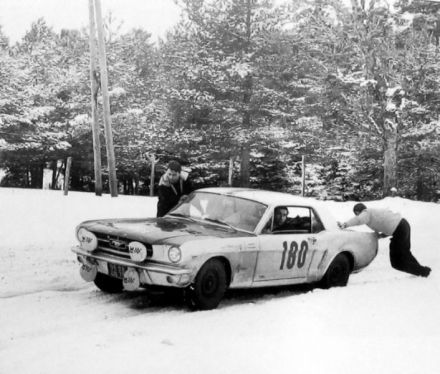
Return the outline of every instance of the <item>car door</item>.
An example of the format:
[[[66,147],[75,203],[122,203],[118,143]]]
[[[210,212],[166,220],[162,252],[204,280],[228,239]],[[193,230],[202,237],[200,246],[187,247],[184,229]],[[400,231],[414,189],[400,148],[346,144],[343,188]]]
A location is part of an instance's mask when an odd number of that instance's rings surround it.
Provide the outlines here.
[[[268,222],[259,237],[259,250],[254,278],[254,285],[276,285],[302,283],[307,277],[309,267],[315,250],[316,234],[312,232],[315,226],[316,217],[310,207],[291,206],[287,206],[288,212],[287,218],[290,223],[282,230],[274,230],[273,216]]]

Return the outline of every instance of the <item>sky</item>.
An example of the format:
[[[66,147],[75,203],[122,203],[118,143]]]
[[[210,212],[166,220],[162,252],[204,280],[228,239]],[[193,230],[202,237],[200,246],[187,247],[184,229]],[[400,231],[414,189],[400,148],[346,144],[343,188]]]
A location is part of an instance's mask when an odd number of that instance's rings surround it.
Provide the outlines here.
[[[0,0],[0,26],[12,44],[20,40],[30,28],[31,23],[43,16],[49,26],[53,27],[56,32],[64,28],[71,29],[78,29],[82,27],[88,27],[88,0]],[[101,0],[103,16],[111,11],[115,19],[123,22],[122,31],[128,30],[134,27],[140,27],[148,31],[153,35],[153,39],[163,36],[167,30],[179,20],[179,9],[173,0]]]

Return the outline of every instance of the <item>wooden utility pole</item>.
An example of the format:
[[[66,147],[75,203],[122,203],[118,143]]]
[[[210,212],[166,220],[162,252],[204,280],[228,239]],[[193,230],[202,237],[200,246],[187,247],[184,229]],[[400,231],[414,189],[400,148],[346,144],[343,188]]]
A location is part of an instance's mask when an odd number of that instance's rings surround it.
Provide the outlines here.
[[[94,160],[95,186],[95,193],[98,197],[102,195],[102,185],[101,162],[101,151],[100,132],[97,108],[99,86],[98,85],[98,74],[96,64],[96,50],[95,39],[96,33],[95,18],[95,14],[93,0],[89,0],[89,15],[90,35],[89,39],[90,53],[90,70],[91,92],[92,127],[93,140]]]
[[[95,0],[95,6],[97,26],[98,42],[101,77],[101,87],[103,99],[104,117],[104,124],[106,143],[106,147],[109,171],[109,180],[110,192],[112,197],[117,197],[118,195],[116,173],[114,148],[113,143],[113,139],[111,125],[110,107],[108,89],[108,81],[106,57],[104,35],[103,28],[101,4],[100,0]]]
[[[70,176],[71,165],[72,161],[72,157],[68,157],[67,160],[65,175],[64,182],[64,195],[68,195],[69,186]]]

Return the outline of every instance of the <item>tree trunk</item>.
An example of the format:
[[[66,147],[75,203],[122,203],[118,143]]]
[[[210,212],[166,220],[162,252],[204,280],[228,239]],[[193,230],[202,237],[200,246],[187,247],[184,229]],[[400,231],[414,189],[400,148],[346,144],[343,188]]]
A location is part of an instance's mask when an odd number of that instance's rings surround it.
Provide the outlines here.
[[[417,177],[416,182],[416,199],[419,200],[423,200],[425,190],[424,185],[423,176],[421,167],[418,167],[416,173]],[[418,161],[419,165],[420,165],[422,160],[421,160],[419,156]]]
[[[35,166],[32,166],[30,170],[31,174],[31,182],[30,187],[33,188],[37,188],[41,189],[43,186],[43,182],[44,164],[39,164]]]
[[[385,140],[384,163],[384,173],[383,196],[389,196],[391,193],[390,189],[393,187],[397,187],[397,150],[398,138],[397,131],[387,133]]]
[[[135,195],[139,195],[139,176],[140,175],[136,174],[135,179],[135,186],[134,193]]]
[[[247,143],[242,146],[241,153],[241,158],[240,179],[240,186],[243,187],[249,187],[250,183],[249,160],[250,162],[250,147],[248,143]]]
[[[28,166],[26,170],[26,188],[29,188],[30,186],[30,167]]]
[[[65,165],[64,161],[61,161],[61,164],[59,168],[58,169],[56,177],[56,182],[58,182],[60,175],[64,169]]]
[[[56,190],[57,176],[57,160],[54,161],[53,160],[51,164],[52,172],[52,179],[50,189]]]
[[[134,181],[132,177],[130,177],[129,180],[129,193],[130,195],[134,195]]]

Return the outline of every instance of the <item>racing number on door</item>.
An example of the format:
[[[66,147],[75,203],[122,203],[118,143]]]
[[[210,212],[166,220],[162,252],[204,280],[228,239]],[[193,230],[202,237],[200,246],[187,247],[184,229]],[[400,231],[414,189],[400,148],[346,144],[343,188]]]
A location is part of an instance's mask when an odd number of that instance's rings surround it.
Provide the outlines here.
[[[308,244],[306,241],[302,241],[299,247],[297,242],[293,241],[290,243],[290,247],[289,249],[287,241],[283,241],[283,249],[281,262],[280,266],[280,270],[283,270],[285,264],[288,269],[292,269],[297,262],[297,268],[301,268],[304,266],[308,250]],[[300,250],[298,254],[298,249]]]

